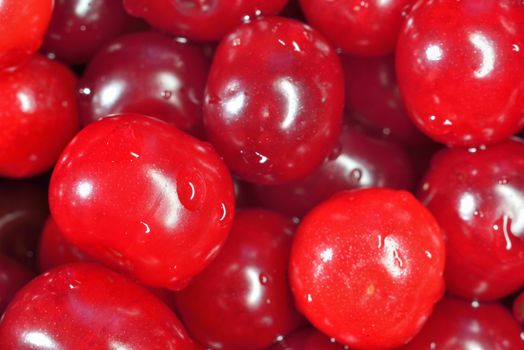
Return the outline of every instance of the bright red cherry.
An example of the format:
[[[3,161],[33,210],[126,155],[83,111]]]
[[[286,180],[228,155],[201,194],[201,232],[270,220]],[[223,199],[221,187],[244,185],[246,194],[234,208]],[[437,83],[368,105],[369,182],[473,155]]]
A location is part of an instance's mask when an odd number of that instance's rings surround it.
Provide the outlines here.
[[[124,4],[128,12],[132,15],[143,18],[153,26],[175,35],[199,41],[217,41],[233,30],[246,19],[263,15],[276,15],[285,7],[287,0],[179,0],[175,1],[169,0],[124,0]]]
[[[524,349],[524,339],[517,323],[512,319],[511,315],[505,308],[498,304],[480,304],[476,302],[467,302],[447,297],[435,306],[434,311],[421,331],[408,345],[404,346],[402,350],[436,349],[441,350],[515,350]]]
[[[0,256],[0,314],[4,312],[5,309],[19,289],[20,289],[32,279],[33,275],[31,271],[14,261],[4,256]]]
[[[513,306],[513,313],[515,318],[519,323],[524,324],[524,291],[522,291],[515,300]]]
[[[249,350],[264,349],[280,337],[295,329],[302,324],[302,320],[294,306],[293,299],[287,281],[287,271],[294,227],[290,220],[275,213],[260,208],[237,212],[231,233],[226,244],[216,259],[183,290],[175,295],[178,312],[193,338],[210,349]]]
[[[288,184],[273,186],[253,186],[254,196],[262,205],[290,216],[302,217],[315,206],[339,191],[365,187],[389,187],[403,189],[410,189],[414,185],[413,178],[413,166],[409,157],[405,150],[395,143],[388,140],[381,140],[369,136],[354,126],[345,126],[338,143],[335,147],[331,156],[312,174],[303,179]]]
[[[0,323],[0,348],[21,350],[38,349],[157,349],[195,350],[194,344],[187,335],[181,323],[167,306],[146,290],[118,274],[98,265],[83,263],[77,263],[55,269],[36,278],[20,291],[9,306]]]
[[[338,47],[349,53],[366,56],[390,54],[394,51],[399,33],[406,14],[414,0],[329,0],[300,0],[305,16],[311,24],[325,35]]]
[[[294,332],[287,336],[268,350],[346,350],[347,347],[337,343],[333,340],[312,327],[308,327]]]
[[[439,222],[447,239],[446,284],[449,291],[471,299],[488,300],[501,298],[514,292],[524,285],[524,177],[524,141],[515,139],[492,146],[466,149],[451,149],[440,151],[434,158],[419,191],[419,196]]]
[[[517,132],[524,124],[524,72],[524,6],[520,1],[504,0],[464,0],[460,1],[438,0],[421,0],[415,5],[410,13],[399,38],[396,60],[399,87],[407,109],[415,123],[430,137],[449,146],[476,146],[500,141]]]
[[[55,168],[50,185],[50,206],[53,217],[65,237],[91,256],[125,272],[147,285],[172,289],[181,289],[216,256],[230,230],[234,208],[234,192],[231,178],[227,169],[210,145],[200,141],[159,120],[137,115],[126,115],[101,120],[88,126],[80,132],[65,150]]]
[[[299,179],[313,172],[322,162],[335,144],[340,132],[342,117],[344,84],[340,62],[334,50],[318,32],[299,22],[282,18],[266,18],[242,25],[222,41],[217,50],[207,84],[204,111],[204,120],[209,139],[224,158],[231,170],[244,180],[264,184],[277,184]]]
[[[439,226],[428,210],[408,192],[374,188],[341,192],[313,209],[302,221],[296,233],[291,255],[290,270],[291,285],[298,307],[318,329],[344,344],[360,349],[386,349],[404,344],[418,332],[431,312],[434,304],[441,298],[444,289],[443,276],[445,251],[443,238]]]
[[[150,32],[142,32],[124,36],[115,40],[96,55],[89,64],[79,84],[78,95],[82,123],[86,125],[109,114],[122,113],[143,113],[174,124],[179,128],[198,136],[203,135],[202,122],[202,103],[209,66],[209,62],[200,48],[190,44],[178,41],[162,34]]]
[[[0,70],[20,64],[40,48],[45,33],[50,21],[53,8],[53,0],[1,0],[0,5],[0,45]]]
[[[63,65],[36,54],[27,62],[14,71],[0,73],[0,90],[2,94],[0,101],[0,176],[18,178],[33,176],[51,168],[62,150],[73,137],[78,129],[78,116],[75,92],[77,82],[75,76]]]

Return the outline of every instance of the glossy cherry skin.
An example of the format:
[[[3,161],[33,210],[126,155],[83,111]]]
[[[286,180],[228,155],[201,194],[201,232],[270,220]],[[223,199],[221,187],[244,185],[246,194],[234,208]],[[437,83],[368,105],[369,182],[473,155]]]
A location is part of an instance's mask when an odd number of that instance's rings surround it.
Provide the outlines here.
[[[177,290],[183,287],[215,257],[227,236],[231,226],[234,208],[234,192],[231,178],[227,169],[210,145],[200,141],[159,120],[137,115],[126,115],[103,119],[84,128],[65,150],[55,168],[50,185],[50,208],[57,225],[67,239],[91,256],[115,268],[122,270],[147,285]]]
[[[73,137],[78,129],[78,113],[75,92],[77,82],[75,76],[63,65],[39,55],[35,55],[15,71],[0,73],[0,90],[2,94],[0,101],[0,176],[15,178],[21,178],[37,175],[51,168],[62,150]]]
[[[237,212],[230,236],[226,244],[215,260],[183,290],[175,295],[177,308],[182,319],[192,337],[208,348],[230,350],[250,350],[263,349],[270,345],[280,336],[287,334],[302,324],[302,319],[294,307],[293,300],[287,281],[287,270],[294,226],[290,220],[273,212],[261,209],[252,209]]]
[[[34,53],[40,48],[46,30],[50,21],[53,8],[53,0],[4,0],[0,2],[0,33],[2,33],[0,40],[0,70],[15,66],[21,63]]]
[[[414,0],[369,0],[365,1],[357,0],[336,0],[332,1],[320,0],[299,0],[307,20],[337,46],[345,51],[356,55],[375,56],[385,55],[393,52],[406,14]]]
[[[42,46],[43,51],[69,64],[84,64],[101,48],[117,36],[125,32],[132,27],[134,19],[126,13],[121,0],[70,0],[56,0],[52,18]]]
[[[444,242],[439,226],[428,210],[408,192],[374,188],[341,192],[313,209],[302,221],[297,231],[293,245],[290,264],[290,281],[297,305],[304,314],[318,329],[342,343],[358,349],[384,349],[402,345],[411,339],[420,329],[444,291],[443,273],[445,253]]]
[[[245,20],[262,15],[276,15],[283,9],[288,0],[238,0],[234,1],[226,0],[180,0],[176,1],[168,0],[124,0],[124,4],[128,12],[132,15],[143,18],[153,26],[174,35],[184,37],[198,41],[217,41],[233,30]]]
[[[517,296],[517,297],[514,302],[513,307],[513,313],[515,318],[519,323],[524,324],[524,291]]]
[[[335,144],[341,130],[344,85],[341,65],[335,52],[319,33],[306,25],[296,21],[282,18],[266,18],[242,25],[224,39],[217,49],[207,84],[204,108],[204,120],[208,137],[233,172],[241,178],[251,182],[265,184],[277,184],[299,179],[313,172],[322,162]]]
[[[79,84],[78,95],[82,123],[86,125],[109,114],[122,113],[143,113],[174,124],[179,128],[198,136],[203,135],[202,118],[202,103],[209,66],[209,62],[200,48],[194,45],[177,41],[167,36],[152,32],[144,32],[126,35],[115,40],[96,55],[89,64]]]
[[[294,332],[287,336],[268,350],[344,350],[348,348],[333,341],[328,337],[312,327],[307,327]]]
[[[439,221],[447,240],[446,282],[449,291],[471,299],[485,300],[498,299],[518,290],[524,283],[524,213],[521,208],[524,198],[524,142],[516,139],[495,145],[479,148],[444,150],[437,153],[433,160],[419,191],[419,197]]]
[[[34,279],[19,292],[9,306],[0,323],[0,349],[94,349],[107,350],[116,348],[137,349],[160,349],[193,350],[194,346],[180,322],[168,307],[148,291],[116,273],[98,265],[85,263],[76,263],[57,268]]]
[[[521,337],[521,332],[518,325],[512,318],[510,313],[499,304],[495,303],[480,304],[476,302],[469,302],[447,297],[435,306],[434,311],[421,331],[408,345],[404,346],[402,350],[436,349],[441,350],[511,350],[524,349],[524,341]]]
[[[22,288],[26,284],[33,278],[33,273],[25,267],[14,261],[4,256],[0,255],[0,313],[1,315],[18,290]]]
[[[396,63],[399,87],[407,109],[417,126],[433,139],[449,146],[475,146],[498,142],[517,132],[524,124],[524,81],[520,78],[524,73],[524,36],[522,28],[524,21],[524,5],[517,1],[507,0],[466,0],[460,1],[436,0],[423,0],[416,3],[409,15],[400,36],[397,48]]]
[[[286,215],[301,217],[318,204],[340,191],[364,187],[387,187],[403,189],[411,189],[414,184],[413,180],[413,168],[410,157],[403,148],[391,141],[378,139],[371,137],[357,127],[345,125],[338,143],[333,150],[331,156],[312,174],[303,179],[288,184],[273,186],[253,186],[256,199],[263,205]]]

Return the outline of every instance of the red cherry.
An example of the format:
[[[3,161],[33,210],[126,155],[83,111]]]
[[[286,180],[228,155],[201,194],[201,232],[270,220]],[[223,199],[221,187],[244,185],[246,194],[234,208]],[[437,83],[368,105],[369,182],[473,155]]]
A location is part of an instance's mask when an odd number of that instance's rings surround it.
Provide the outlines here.
[[[343,81],[341,65],[335,52],[316,31],[299,22],[282,18],[267,18],[244,24],[223,40],[217,50],[208,80],[204,110],[204,121],[209,138],[232,171],[244,180],[264,184],[277,184],[299,179],[313,172],[322,162],[334,145],[340,133],[343,105]]]
[[[438,224],[428,211],[408,192],[385,189],[365,189],[342,192],[316,207],[304,218],[297,231],[291,255],[290,272],[291,285],[298,307],[317,328],[344,344],[361,349],[391,348],[405,343],[418,332],[431,312],[434,304],[442,295],[444,288],[443,278],[444,262],[444,242]]]
[[[78,120],[75,90],[77,81],[74,75],[63,65],[38,55],[35,55],[15,71],[0,73],[0,90],[2,94],[0,101],[0,176],[17,178],[32,176],[43,172],[51,168],[62,150],[75,134],[78,128]]]
[[[0,70],[17,65],[26,59],[40,48],[44,35],[50,21],[53,8],[53,0],[1,0],[0,5],[0,45]]]
[[[524,198],[524,142],[515,139],[491,146],[478,148],[443,150],[434,157],[419,192],[419,196],[439,222],[447,238],[446,283],[449,291],[468,298],[483,300],[497,299],[510,294],[524,285],[524,216],[523,208]]]
[[[60,267],[38,277],[23,288],[17,295],[9,306],[0,323],[0,349],[31,349],[159,349],[194,350],[194,346],[177,318],[167,306],[146,290],[114,272],[97,265],[84,263],[78,263]]]
[[[333,341],[329,338],[312,327],[308,327],[294,332],[290,335],[285,337],[284,339],[273,346],[268,350],[344,350],[348,348]]]
[[[476,302],[470,303],[447,297],[437,304],[431,316],[422,330],[408,345],[404,346],[402,350],[436,349],[441,350],[511,350],[524,349],[524,341],[521,337],[521,332],[518,325],[511,317],[510,313],[499,304],[480,304]]]
[[[172,289],[180,289],[215,257],[230,229],[234,210],[234,193],[231,178],[225,166],[209,144],[200,141],[159,120],[137,115],[126,115],[101,120],[88,126],[80,132],[65,150],[55,168],[50,185],[50,206],[54,219],[65,237],[91,256],[111,266],[126,272],[147,285]]]
[[[153,26],[175,35],[199,41],[218,41],[246,19],[263,15],[276,15],[286,6],[287,0],[180,0],[176,1],[168,0],[124,0],[124,4],[128,12],[132,15],[143,18]]]
[[[111,114],[120,113],[143,113],[172,123],[183,130],[199,136],[203,134],[202,123],[202,104],[209,63],[202,50],[191,44],[179,42],[167,36],[151,32],[144,32],[127,35],[115,40],[103,50],[97,54],[89,64],[79,85],[78,94],[81,118],[84,125]]]
[[[274,186],[253,186],[255,196],[262,205],[290,216],[301,217],[314,207],[334,194],[339,191],[365,187],[390,187],[404,189],[410,189],[413,185],[413,166],[409,157],[403,148],[391,141],[376,139],[367,135],[356,127],[345,126],[338,143],[333,150],[331,156],[315,172],[304,179],[287,184]]]
[[[524,124],[524,73],[524,5],[517,1],[507,0],[465,0],[459,1],[437,0],[421,0],[414,6],[399,38],[396,60],[399,85],[406,107],[415,123],[430,137],[449,146],[475,146],[500,141],[517,132]]]
[[[522,291],[515,300],[513,306],[513,313],[516,320],[522,324],[524,324],[524,291]]]
[[[20,289],[32,279],[33,275],[31,271],[14,261],[6,257],[0,255],[0,313],[3,313],[5,309],[19,289]]]
[[[300,0],[305,16],[312,25],[324,34],[337,46],[349,53],[360,55],[385,55],[393,52],[406,12],[415,0],[369,0],[365,1],[359,0]]]
[[[208,348],[217,349],[251,350],[262,349],[270,345],[280,336],[286,334],[295,329],[302,323],[302,319],[294,308],[292,296],[287,283],[287,268],[294,227],[290,220],[275,213],[261,209],[253,209],[237,212],[231,233],[225,246],[218,256],[201,274],[197,276],[187,288],[176,294],[176,304],[182,319],[193,337]]]

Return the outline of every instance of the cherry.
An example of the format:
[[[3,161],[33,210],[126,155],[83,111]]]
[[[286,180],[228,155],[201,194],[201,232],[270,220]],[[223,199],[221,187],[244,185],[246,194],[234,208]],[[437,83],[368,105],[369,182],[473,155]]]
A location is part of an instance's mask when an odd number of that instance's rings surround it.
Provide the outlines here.
[[[519,323],[524,324],[524,291],[522,291],[515,300],[513,306],[513,313],[515,318]]]
[[[44,35],[50,21],[53,8],[53,0],[2,0],[0,3],[0,35],[0,70],[18,65],[39,49],[41,45]]]
[[[284,339],[273,346],[268,350],[344,350],[348,348],[335,342],[312,327],[307,327],[294,332],[290,335],[285,337]]]
[[[427,206],[439,222],[447,239],[446,279],[448,291],[468,298],[482,300],[498,299],[518,290],[524,283],[524,213],[521,208],[524,201],[524,180],[522,176],[524,169],[524,141],[515,139],[491,146],[466,149],[455,149],[439,151],[434,158],[419,191],[419,197]]]
[[[270,211],[258,208],[237,212],[229,239],[217,258],[185,289],[175,295],[177,308],[190,334],[203,345],[213,349],[255,350],[264,348],[270,345],[278,338],[297,328],[302,323],[302,319],[294,308],[292,296],[287,283],[287,270],[294,226],[290,220]]]
[[[524,5],[517,1],[507,0],[467,0],[459,1],[437,0],[421,0],[414,6],[399,37],[396,59],[399,87],[408,111],[416,124],[430,137],[449,146],[476,146],[500,141],[517,132],[524,124],[524,81],[520,78],[524,73],[524,38],[522,27],[524,20]]]
[[[201,49],[193,45],[177,41],[162,34],[150,32],[143,32],[126,35],[115,40],[96,55],[89,64],[79,85],[78,94],[82,123],[86,125],[109,114],[122,113],[143,113],[172,123],[181,129],[198,136],[203,135],[202,122],[202,104],[209,63]]]
[[[393,52],[406,14],[414,0],[369,0],[365,1],[357,0],[337,0],[333,1],[317,0],[300,0],[305,15],[309,22],[324,34],[338,47],[352,54],[368,56],[373,55],[385,55]]]
[[[410,190],[413,185],[413,168],[410,158],[403,148],[391,141],[377,139],[369,136],[356,127],[345,125],[338,143],[333,150],[332,155],[314,173],[303,179],[288,184],[273,186],[254,186],[254,196],[265,206],[290,216],[301,217],[318,204],[339,191],[363,187],[390,187]]]
[[[408,192],[374,188],[341,192],[313,209],[302,221],[296,233],[291,255],[290,270],[291,285],[298,307],[311,322],[320,330],[344,344],[357,348],[389,348],[404,344],[418,332],[431,312],[434,304],[442,295],[444,288],[443,278],[444,262],[444,242],[439,226],[428,210]]]
[[[18,290],[22,288],[26,284],[33,278],[32,272],[25,267],[14,261],[4,256],[0,255],[0,313],[3,313],[5,309],[12,299]]]
[[[217,41],[233,30],[244,20],[262,15],[276,15],[286,6],[287,0],[237,0],[233,2],[228,0],[124,0],[124,4],[128,12],[132,15],[143,18],[153,26],[175,35],[199,41]]]
[[[200,141],[159,120],[138,115],[126,115],[101,120],[88,126],[80,132],[65,150],[55,168],[50,185],[50,205],[53,216],[64,237],[91,256],[113,267],[126,272],[146,285],[171,289],[180,289],[186,285],[189,279],[201,271],[217,254],[230,229],[234,210],[234,194],[231,178],[225,166],[209,144]]]
[[[123,349],[162,349],[191,350],[195,348],[178,319],[167,306],[146,290],[114,272],[94,264],[78,263],[57,268],[34,279],[20,291],[9,306],[0,323],[0,349]]]
[[[511,350],[524,349],[524,340],[521,339],[519,326],[511,317],[510,313],[499,304],[480,304],[476,302],[471,303],[447,297],[437,304],[433,313],[420,333],[408,344],[402,350],[438,349],[443,350],[473,349],[478,350]]]
[[[244,180],[264,184],[277,184],[299,179],[313,172],[330,152],[339,135],[342,120],[343,100],[343,81],[341,65],[335,52],[316,31],[297,21],[281,18],[267,18],[244,24],[224,39],[217,49],[207,84],[204,108],[204,121],[208,136],[231,170]]]

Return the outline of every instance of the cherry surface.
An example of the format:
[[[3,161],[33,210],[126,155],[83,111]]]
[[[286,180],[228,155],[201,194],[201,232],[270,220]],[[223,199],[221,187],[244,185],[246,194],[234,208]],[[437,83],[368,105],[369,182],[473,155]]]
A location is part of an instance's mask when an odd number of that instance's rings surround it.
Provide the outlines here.
[[[266,18],[242,25],[222,41],[216,52],[207,85],[204,107],[204,121],[208,136],[231,170],[242,179],[260,184],[277,184],[299,179],[313,172],[322,162],[335,144],[341,130],[344,86],[341,64],[335,52],[317,31],[297,21],[281,18]]]
[[[180,1],[164,0],[124,0],[124,4],[128,12],[132,15],[143,18],[153,26],[171,34],[199,41],[218,41],[247,19],[263,15],[276,15],[283,9],[288,0],[237,0],[233,1],[227,0],[184,0]]]
[[[178,311],[190,334],[203,345],[211,349],[250,350],[263,349],[270,345],[280,336],[287,334],[302,324],[302,320],[294,306],[293,299],[287,281],[287,270],[294,226],[290,220],[273,212],[261,209],[250,209],[237,212],[227,243],[217,257],[202,274],[198,275],[187,288],[176,294],[175,298]]]
[[[162,349],[191,350],[196,349],[179,320],[166,305],[146,290],[120,275],[98,265],[83,263],[78,263],[60,267],[38,277],[28,284],[18,293],[9,306],[0,323],[0,348],[21,350],[30,349],[113,349],[117,348],[136,349]]]
[[[510,0],[466,0],[460,1],[436,0],[421,0],[415,5],[410,13],[399,38],[396,56],[396,62],[399,87],[407,109],[415,123],[430,137],[449,146],[476,146],[498,142],[517,132],[524,124],[524,81],[520,78],[524,73],[524,32],[522,27],[524,22],[524,3]]]
[[[33,274],[30,270],[16,262],[0,254],[0,313],[1,315],[18,290],[22,288],[26,284],[33,278]]]
[[[514,300],[513,307],[513,313],[515,318],[519,323],[524,324],[524,291],[517,296],[518,297]]]
[[[294,332],[287,336],[268,350],[348,350],[347,346],[344,346],[335,342],[330,338],[320,332],[312,327],[308,327]]]
[[[253,186],[253,196],[264,206],[290,216],[302,217],[315,206],[339,191],[365,187],[387,187],[403,189],[411,189],[414,184],[413,177],[413,166],[410,158],[404,149],[394,142],[371,137],[357,127],[345,125],[338,143],[333,150],[331,155],[315,172],[304,179],[287,184],[274,186]]]
[[[77,81],[72,72],[62,64],[50,60],[40,55],[34,55],[29,60],[15,71],[0,73],[0,90],[2,94],[0,101],[0,176],[15,178],[30,177],[44,172],[52,167],[62,150],[73,137],[78,129],[78,115],[75,91]]]
[[[0,70],[18,65],[24,61],[40,48],[46,30],[50,22],[53,9],[53,0],[2,0],[0,3],[0,31],[2,34],[0,38]]]
[[[477,148],[444,150],[437,153],[433,160],[419,191],[419,197],[433,213],[439,222],[447,239],[446,281],[448,290],[464,297],[481,300],[498,299],[518,290],[524,283],[524,213],[521,208],[524,201],[524,141],[514,139],[495,145]]]
[[[113,267],[126,272],[146,285],[171,289],[181,289],[215,257],[229,232],[234,212],[234,194],[232,182],[228,170],[210,145],[200,141],[159,120],[138,115],[124,115],[95,122],[82,130],[65,150],[55,168],[50,185],[50,206],[53,217],[61,231],[67,239],[91,256]]]
[[[181,129],[198,136],[203,135],[202,118],[202,103],[209,66],[209,62],[200,48],[192,44],[181,42],[162,34],[151,32],[143,32],[126,35],[115,40],[96,55],[89,64],[79,84],[78,95],[82,123],[86,125],[108,115],[118,113],[142,113],[172,123]]]
[[[45,36],[42,48],[43,51],[69,64],[84,64],[101,48],[117,36],[129,30],[134,24],[135,20],[126,13],[121,0],[56,0],[51,22]]]
[[[513,350],[524,349],[524,341],[521,337],[521,331],[518,325],[512,318],[510,313],[503,307],[496,303],[479,304],[478,302],[469,302],[447,297],[436,305],[433,313],[419,334],[401,350],[439,349],[437,350]]]
[[[443,275],[445,252],[444,241],[439,226],[428,210],[408,192],[374,188],[341,192],[313,209],[302,221],[296,233],[291,255],[290,270],[291,285],[298,307],[318,329],[346,345],[360,349],[384,349],[402,345],[414,336],[420,329],[444,291]]]

